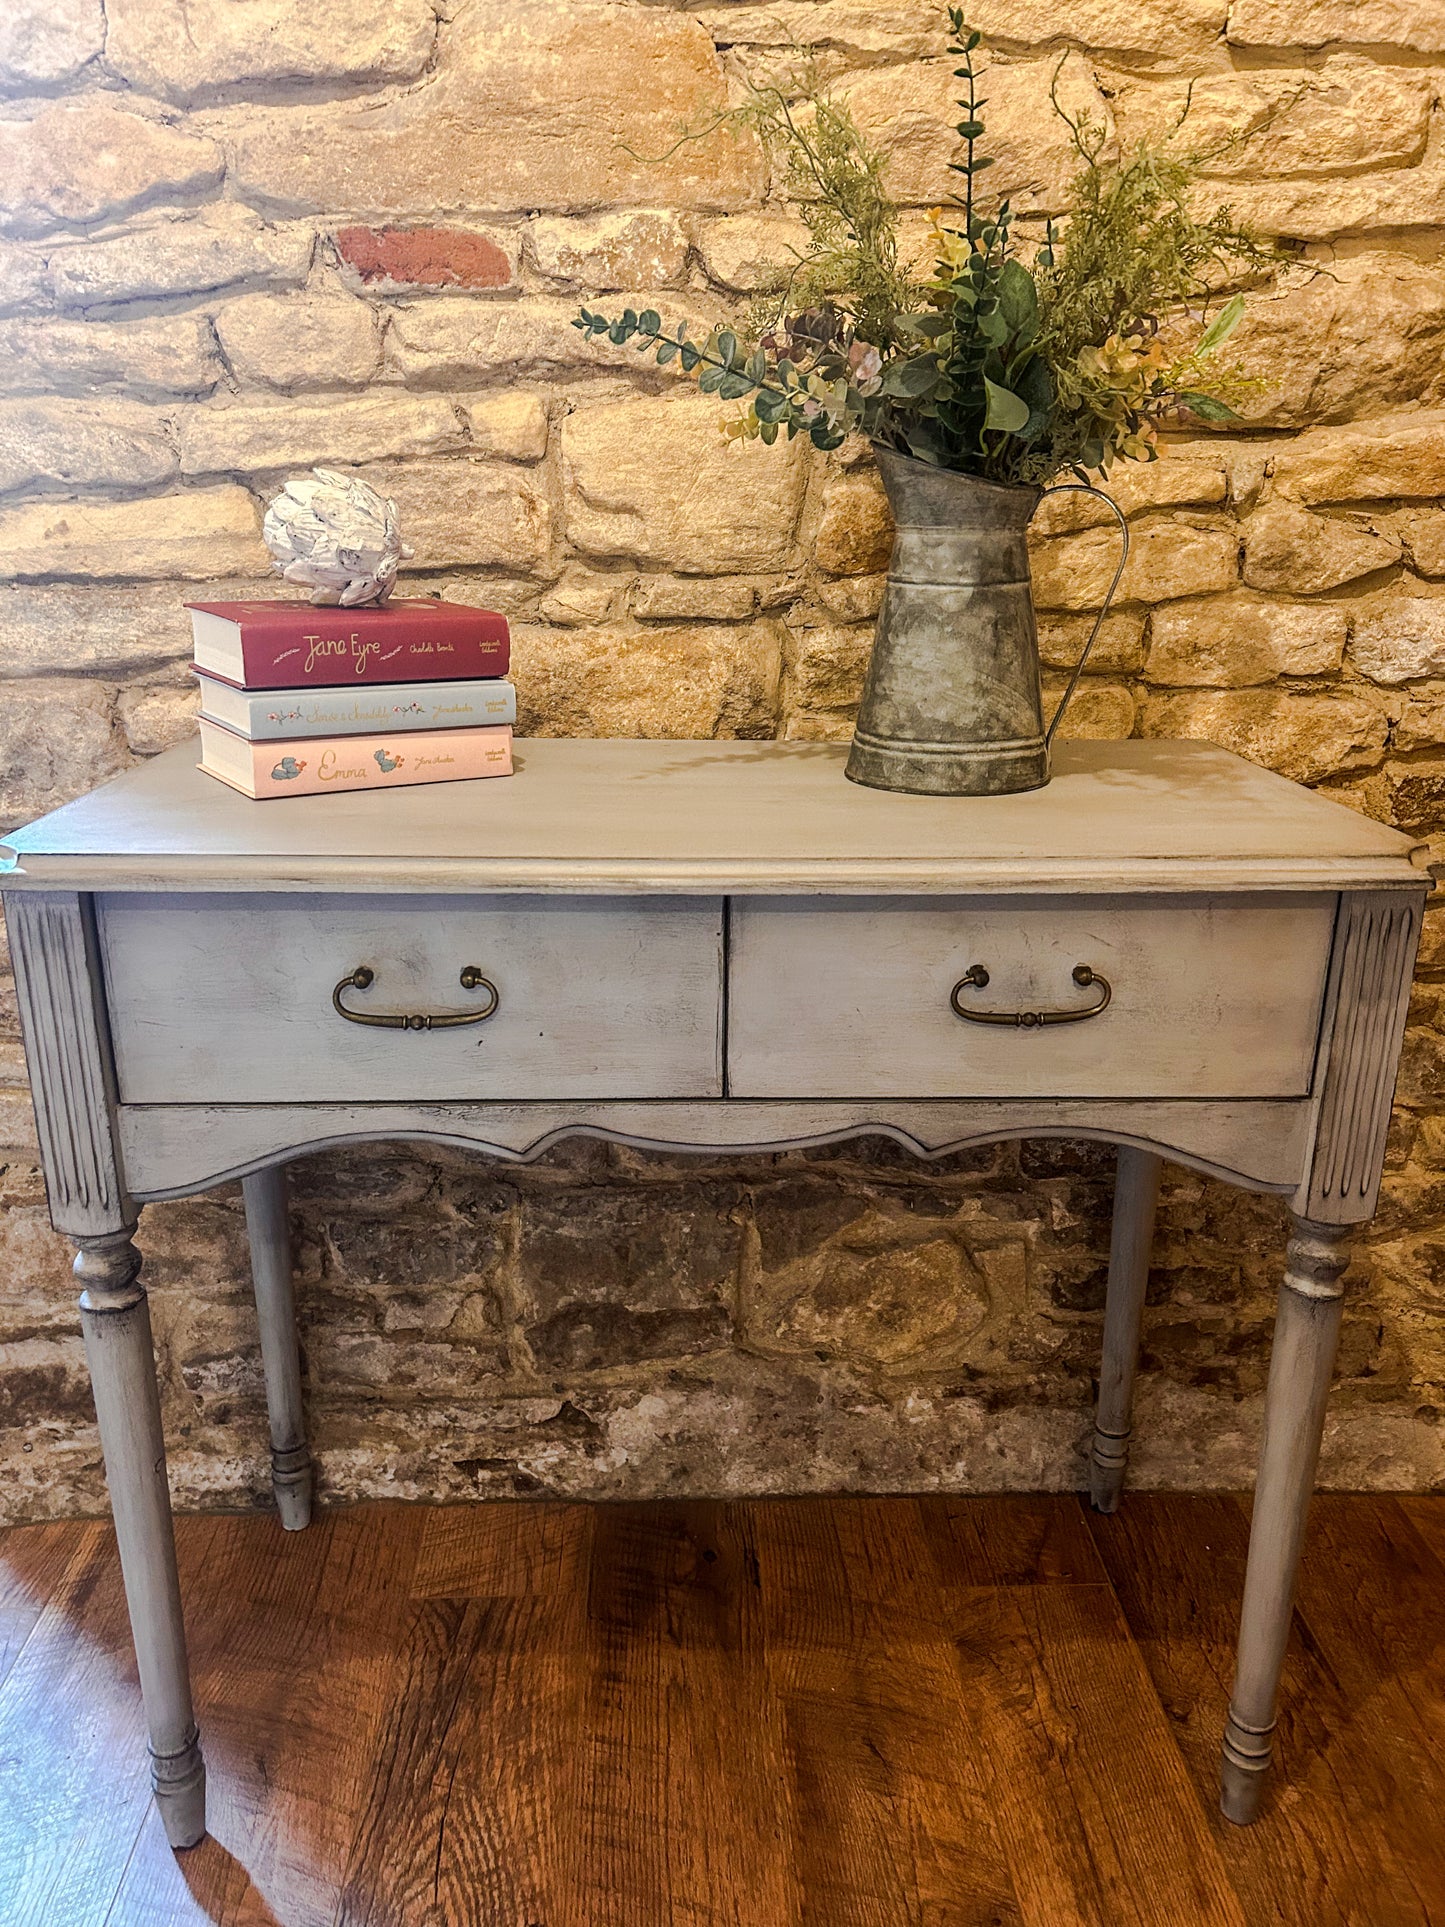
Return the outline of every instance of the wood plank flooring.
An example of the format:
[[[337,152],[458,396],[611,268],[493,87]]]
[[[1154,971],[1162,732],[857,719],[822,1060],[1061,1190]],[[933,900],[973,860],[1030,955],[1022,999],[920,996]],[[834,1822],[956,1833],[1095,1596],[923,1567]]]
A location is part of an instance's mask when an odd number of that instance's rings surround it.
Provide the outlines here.
[[[180,1858],[169,1853],[149,1802],[138,1700],[110,1528],[90,1522],[0,1532],[0,1927],[1239,1927],[1445,1927],[1445,1499],[1322,1496],[1314,1508],[1289,1663],[1276,1793],[1255,1829],[1231,1829],[1215,1811],[1215,1774],[1249,1522],[1245,1499],[1131,1494],[1112,1520],[1069,1498],[858,1499],[609,1506],[358,1507],[324,1514],[306,1534],[283,1534],[269,1516],[182,1519],[178,1543],[211,1791],[212,1838]]]

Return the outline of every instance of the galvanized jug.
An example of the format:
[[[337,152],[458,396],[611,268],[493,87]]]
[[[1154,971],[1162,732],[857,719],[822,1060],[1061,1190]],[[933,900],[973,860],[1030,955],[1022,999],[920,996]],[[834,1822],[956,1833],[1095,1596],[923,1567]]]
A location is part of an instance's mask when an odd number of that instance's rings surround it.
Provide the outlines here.
[[[1051,741],[1112,601],[1128,552],[1128,526],[1110,497],[1084,483],[1067,483],[1053,489],[999,484],[877,448],[875,453],[898,530],[846,771],[852,781],[875,788],[924,794],[987,795],[1031,790],[1049,782]],[[1027,525],[1044,494],[1079,491],[1099,496],[1114,511],[1123,534],[1123,554],[1101,611],[1050,725],[1044,726],[1040,661],[1026,539]]]

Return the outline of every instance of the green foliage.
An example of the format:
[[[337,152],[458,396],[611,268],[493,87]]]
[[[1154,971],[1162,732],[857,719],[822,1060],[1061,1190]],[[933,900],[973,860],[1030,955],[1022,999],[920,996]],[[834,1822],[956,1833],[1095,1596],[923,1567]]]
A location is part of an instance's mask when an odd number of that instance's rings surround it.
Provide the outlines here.
[[[727,117],[752,127],[784,167],[788,189],[809,234],[809,246],[779,273],[755,316],[755,339],[724,329],[692,343],[683,327],[669,333],[653,310],[608,318],[583,308],[574,326],[679,367],[704,391],[747,406],[723,427],[730,440],[807,436],[818,449],[834,448],[853,431],[931,464],[1007,482],[1045,482],[1061,472],[1103,472],[1115,458],[1153,460],[1158,426],[1190,415],[1210,424],[1236,419],[1227,398],[1252,387],[1240,373],[1209,366],[1241,318],[1239,296],[1203,324],[1213,289],[1265,268],[1273,257],[1225,206],[1200,220],[1188,205],[1198,163],[1147,143],[1118,159],[1108,156],[1103,129],[1054,105],[1071,130],[1080,161],[1068,215],[1028,267],[1018,259],[1009,203],[981,212],[979,178],[991,163],[976,59],[982,38],[949,6],[950,53],[958,60],[961,197],[932,214],[933,273],[922,279],[899,260],[899,211],[887,194],[884,159],[806,63],[768,80],[749,80],[744,102]]]

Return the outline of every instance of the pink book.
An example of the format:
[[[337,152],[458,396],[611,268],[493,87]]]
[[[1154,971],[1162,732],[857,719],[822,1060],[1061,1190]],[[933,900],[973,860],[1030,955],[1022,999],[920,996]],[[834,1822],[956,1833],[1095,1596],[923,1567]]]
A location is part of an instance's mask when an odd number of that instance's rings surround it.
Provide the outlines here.
[[[202,758],[199,767],[254,799],[359,790],[386,789],[409,785],[512,774],[512,730],[505,726],[398,732],[392,736],[352,736],[249,742],[220,724],[201,719]]]

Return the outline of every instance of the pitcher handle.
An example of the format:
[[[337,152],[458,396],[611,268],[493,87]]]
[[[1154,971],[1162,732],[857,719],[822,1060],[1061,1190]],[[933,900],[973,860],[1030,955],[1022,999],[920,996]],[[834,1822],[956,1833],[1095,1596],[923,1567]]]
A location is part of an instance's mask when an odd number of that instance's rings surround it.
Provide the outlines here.
[[[1129,556],[1130,539],[1127,521],[1115,501],[1108,494],[1092,485],[1079,482],[1052,485],[1043,491],[1044,496],[1064,492],[1080,492],[1094,495],[1108,506],[1118,521],[1122,539],[1122,553],[1101,609],[1052,719],[1045,734],[1045,751],[1049,751],[1056,730],[1074,693],[1092,649],[1110,609]]]

